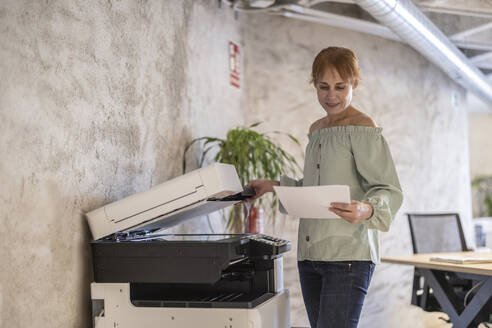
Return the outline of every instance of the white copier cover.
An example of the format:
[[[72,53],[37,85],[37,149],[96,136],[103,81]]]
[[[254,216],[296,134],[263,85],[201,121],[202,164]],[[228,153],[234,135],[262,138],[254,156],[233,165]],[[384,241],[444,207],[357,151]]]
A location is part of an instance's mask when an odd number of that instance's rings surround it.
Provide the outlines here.
[[[158,185],[149,190],[132,195],[87,213],[87,219],[93,236],[95,240],[120,232],[126,232],[134,230],[151,230],[171,227],[182,223],[187,220],[198,216],[207,214],[234,204],[240,200],[221,201],[222,198],[239,193],[243,190],[239,178],[233,165],[219,163],[215,163],[209,166],[195,170]]]

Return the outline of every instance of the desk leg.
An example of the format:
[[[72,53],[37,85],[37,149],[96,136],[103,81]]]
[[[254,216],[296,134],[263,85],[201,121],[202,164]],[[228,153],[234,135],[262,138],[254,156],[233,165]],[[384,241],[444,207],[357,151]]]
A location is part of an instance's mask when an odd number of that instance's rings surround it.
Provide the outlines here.
[[[483,280],[483,284],[478,290],[471,301],[469,302],[460,316],[460,321],[461,326],[466,327],[465,325],[470,323],[474,319],[478,313],[487,303],[492,296],[492,277],[490,276]]]
[[[419,272],[424,276],[433,290],[435,296],[442,308],[448,315],[455,328],[467,328],[480,311],[487,303],[492,296],[492,276],[486,276],[480,277],[484,283],[476,292],[472,300],[465,306],[459,302],[451,287],[444,277],[444,272],[442,271],[419,268]]]
[[[454,323],[458,321],[459,317],[459,313],[463,308],[463,306],[458,300],[452,289],[446,281],[444,272],[440,271],[436,271],[428,269],[419,268],[418,270],[425,279],[429,285],[433,290],[434,295],[437,300],[441,306],[443,311],[448,314],[450,320]]]

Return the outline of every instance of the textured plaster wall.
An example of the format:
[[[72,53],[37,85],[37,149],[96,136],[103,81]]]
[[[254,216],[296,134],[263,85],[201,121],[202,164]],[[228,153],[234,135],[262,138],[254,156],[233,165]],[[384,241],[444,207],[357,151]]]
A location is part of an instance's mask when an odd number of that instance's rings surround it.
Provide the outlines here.
[[[241,91],[228,85],[228,40],[241,43],[238,25],[230,8],[218,9],[216,1],[0,1],[0,261],[0,327],[90,327],[90,307],[89,284],[92,278],[89,244],[90,235],[83,213],[181,174],[181,158],[184,145],[192,138],[206,135],[223,136],[228,129],[243,122]],[[190,223],[183,229],[209,231],[203,218]]]
[[[242,15],[245,40],[248,112],[247,122],[263,121],[262,131],[278,130],[291,133],[300,139],[304,148],[307,143],[307,132],[311,123],[325,114],[317,102],[313,87],[307,83],[313,58],[323,48],[330,45],[344,46],[352,49],[359,55],[363,81],[354,94],[354,105],[374,119],[383,129],[383,133],[390,145],[405,197],[404,203],[389,232],[383,235],[382,248],[384,255],[411,254],[411,245],[407,221],[403,214],[408,211],[460,211],[468,233],[471,211],[470,199],[467,114],[463,103],[464,91],[424,58],[407,46],[367,35],[289,19],[262,15]],[[409,305],[413,269],[406,266],[382,264],[377,267],[363,310],[360,327],[416,328],[425,326],[427,314]],[[294,250],[285,258],[285,283],[291,291],[291,315],[293,326],[309,326],[300,293]],[[295,251],[298,221],[292,217],[278,217],[274,225],[268,223],[265,231],[292,241]],[[302,162],[302,151],[286,139],[278,140]],[[457,105],[452,103],[453,92],[457,99]]]

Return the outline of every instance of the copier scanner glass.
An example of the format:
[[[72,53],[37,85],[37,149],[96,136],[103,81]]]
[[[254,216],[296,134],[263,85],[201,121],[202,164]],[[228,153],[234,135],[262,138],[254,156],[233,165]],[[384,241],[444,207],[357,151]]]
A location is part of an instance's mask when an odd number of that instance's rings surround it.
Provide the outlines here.
[[[171,241],[169,242],[178,241],[198,241],[196,242],[203,241],[218,241],[227,239],[232,238],[236,238],[241,235],[235,234],[158,234],[152,235],[146,237],[142,237],[130,239],[127,240],[131,242],[156,241]]]

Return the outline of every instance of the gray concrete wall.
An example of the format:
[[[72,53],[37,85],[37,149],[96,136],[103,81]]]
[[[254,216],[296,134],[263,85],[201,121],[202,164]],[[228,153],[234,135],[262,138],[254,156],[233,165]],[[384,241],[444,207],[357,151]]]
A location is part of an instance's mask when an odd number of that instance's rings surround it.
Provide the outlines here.
[[[314,89],[308,82],[313,57],[323,48],[330,45],[344,46],[352,49],[359,55],[363,81],[354,94],[354,105],[374,119],[382,129],[390,146],[405,196],[404,202],[389,233],[383,234],[382,249],[384,255],[411,254],[410,237],[406,218],[403,214],[408,211],[460,211],[468,233],[471,211],[469,172],[467,116],[463,100],[465,96],[464,91],[424,58],[407,46],[367,35],[310,23],[260,14],[248,15],[241,15],[244,28],[247,78],[248,122],[263,121],[262,131],[278,130],[291,133],[300,139],[304,147],[307,142],[307,132],[311,123],[325,114],[317,101]],[[429,315],[409,305],[413,268],[403,266],[382,264],[377,267],[361,318],[360,327],[416,328],[425,326]],[[293,326],[308,326],[299,288],[294,250],[285,259],[286,285],[291,289],[292,320]],[[298,221],[291,217],[278,217],[275,224],[267,224],[266,232],[292,240],[295,251]],[[284,138],[279,140],[302,162],[302,152]],[[440,321],[433,316],[432,325]],[[457,102],[452,102],[453,92]]]
[[[89,284],[92,278],[88,243],[90,236],[83,213],[181,174],[181,158],[184,146],[191,138],[207,135],[224,136],[227,130],[243,122],[242,91],[229,86],[228,57],[228,40],[241,44],[238,24],[229,8],[218,9],[216,1],[7,1],[0,2],[0,261],[0,327],[88,327],[90,318]],[[208,224],[202,219],[187,225],[186,230],[208,231]]]

